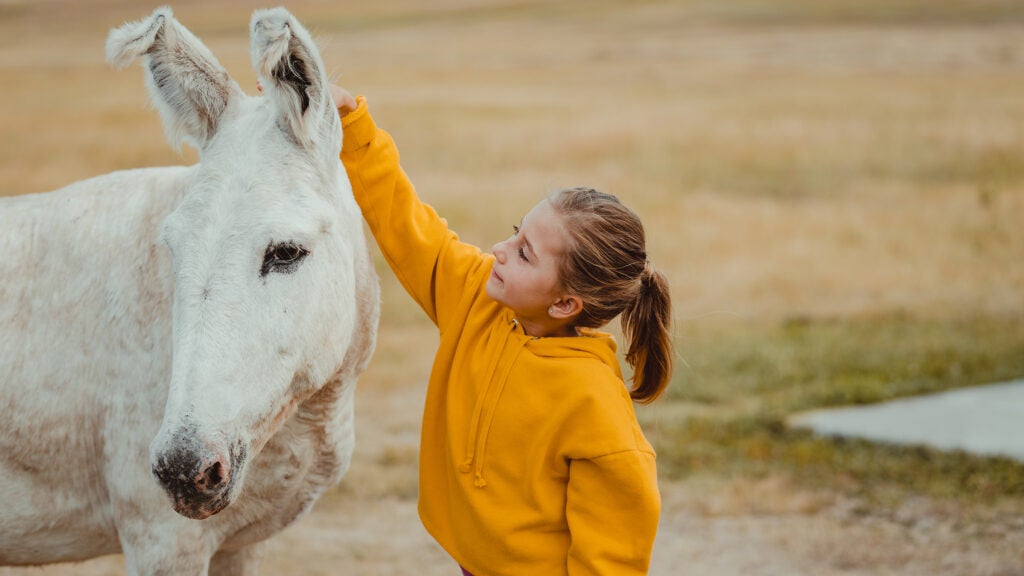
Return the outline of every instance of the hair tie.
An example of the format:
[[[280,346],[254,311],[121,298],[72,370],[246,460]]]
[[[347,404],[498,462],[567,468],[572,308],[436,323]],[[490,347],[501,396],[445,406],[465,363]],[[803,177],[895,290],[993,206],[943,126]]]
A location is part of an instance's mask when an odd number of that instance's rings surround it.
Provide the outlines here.
[[[636,295],[638,299],[646,292],[649,290],[654,272],[653,266],[649,260],[645,259],[643,268],[635,281],[638,288]]]
[[[641,278],[646,279],[652,277],[654,273],[654,267],[649,259],[645,259],[644,265],[643,269],[641,273]]]

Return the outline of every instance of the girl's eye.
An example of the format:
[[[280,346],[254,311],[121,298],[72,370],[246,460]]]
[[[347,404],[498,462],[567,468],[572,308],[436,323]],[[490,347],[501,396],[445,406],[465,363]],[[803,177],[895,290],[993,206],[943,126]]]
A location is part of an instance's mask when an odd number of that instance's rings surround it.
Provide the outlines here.
[[[524,261],[528,261],[528,260],[522,247],[518,247],[518,253],[519,257]],[[513,225],[513,229],[514,233],[513,236],[518,236],[520,229],[519,225]]]

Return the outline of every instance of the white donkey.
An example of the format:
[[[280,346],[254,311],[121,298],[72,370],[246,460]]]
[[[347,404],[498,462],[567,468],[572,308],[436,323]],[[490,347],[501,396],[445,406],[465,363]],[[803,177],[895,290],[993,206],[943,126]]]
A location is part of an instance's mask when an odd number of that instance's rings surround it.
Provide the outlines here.
[[[208,50],[165,9],[110,32],[107,60],[120,67],[141,56],[151,94],[172,142],[188,141],[201,151],[198,165],[124,171],[84,181],[51,193],[0,200],[0,519],[0,565],[36,564],[75,560],[124,551],[129,574],[252,574],[257,568],[260,543],[302,515],[347,469],[353,448],[353,389],[375,346],[380,292],[363,233],[361,216],[338,158],[342,135],[321,59],[306,30],[284,9],[255,12],[251,22],[251,56],[266,96],[247,97]]]

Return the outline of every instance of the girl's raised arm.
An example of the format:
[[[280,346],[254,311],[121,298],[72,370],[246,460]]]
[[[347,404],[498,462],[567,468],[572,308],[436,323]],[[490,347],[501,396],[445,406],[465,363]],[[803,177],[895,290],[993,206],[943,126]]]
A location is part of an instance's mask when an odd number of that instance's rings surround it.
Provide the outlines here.
[[[349,177],[355,198],[388,264],[405,289],[436,324],[443,329],[447,310],[458,302],[470,283],[466,280],[472,276],[485,276],[480,267],[490,267],[491,259],[474,246],[460,242],[457,236],[431,206],[420,201],[413,185],[401,166],[397,147],[389,134],[376,126],[367,109],[365,98],[351,99],[351,95],[341,89],[333,94],[339,104],[339,114],[348,109],[342,119],[344,134],[341,158]]]

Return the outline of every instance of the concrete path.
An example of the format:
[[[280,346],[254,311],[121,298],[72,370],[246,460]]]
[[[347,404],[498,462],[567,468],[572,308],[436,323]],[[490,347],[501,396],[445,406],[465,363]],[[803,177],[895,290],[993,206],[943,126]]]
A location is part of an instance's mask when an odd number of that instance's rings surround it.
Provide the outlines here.
[[[1024,462],[1024,379],[1013,382],[974,387],[866,406],[812,411],[796,415],[789,420],[791,426],[810,429],[824,435],[856,437],[877,441],[906,444],[925,445],[946,450],[961,450],[980,455],[1010,457]]]

